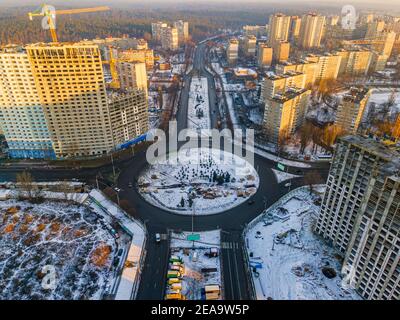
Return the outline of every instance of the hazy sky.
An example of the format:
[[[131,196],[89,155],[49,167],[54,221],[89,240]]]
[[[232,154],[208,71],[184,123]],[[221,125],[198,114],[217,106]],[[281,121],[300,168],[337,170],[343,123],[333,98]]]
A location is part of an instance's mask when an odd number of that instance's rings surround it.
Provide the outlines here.
[[[400,0],[67,0],[48,0],[48,4],[58,4],[66,6],[72,6],[76,5],[81,6],[87,4],[93,5],[94,4],[108,4],[116,7],[120,4],[144,5],[169,4],[191,4],[189,3],[204,4],[209,3],[209,5],[223,3],[251,3],[253,4],[258,3],[262,4],[275,3],[281,6],[286,3],[305,4],[309,5],[311,3],[319,4],[327,6],[336,6],[344,4],[354,4],[354,5],[375,7],[384,9],[385,6],[393,7],[400,7]],[[0,0],[0,5],[14,6],[25,5],[39,5],[43,3],[43,0]]]

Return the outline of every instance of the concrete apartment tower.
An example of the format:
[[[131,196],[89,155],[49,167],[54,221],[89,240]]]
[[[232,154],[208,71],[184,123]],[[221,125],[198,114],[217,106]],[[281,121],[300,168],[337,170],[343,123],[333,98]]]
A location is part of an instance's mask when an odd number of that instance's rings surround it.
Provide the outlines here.
[[[227,60],[230,65],[232,65],[236,63],[238,59],[239,46],[239,42],[237,39],[233,38],[229,40],[226,52],[227,54]]]
[[[16,46],[9,46],[0,49],[0,126],[4,134],[8,144],[10,158],[55,158],[55,154],[52,143],[49,128],[48,128],[44,109],[42,106],[41,101],[27,53],[22,47]]]
[[[336,80],[338,76],[340,68],[341,62],[342,57],[337,53],[333,54],[328,53],[326,54],[310,54],[304,59],[308,62],[312,62],[317,63],[318,67],[317,66],[316,79],[316,83],[323,81],[327,81]]]
[[[262,92],[262,99],[265,105],[264,113],[263,128],[268,140],[278,146],[298,129],[302,124],[306,113],[311,92],[310,90],[305,89],[306,75],[299,72],[291,71],[286,74],[267,76],[263,83]]]
[[[261,67],[270,67],[272,63],[273,55],[273,49],[266,44],[265,43],[261,43],[258,45],[257,56],[258,66]]]
[[[391,299],[398,300],[400,296],[400,257],[398,253],[400,249],[400,181],[399,177],[400,169],[400,154],[398,148],[390,148],[373,139],[360,136],[347,136],[339,139],[329,174],[326,189],[317,223],[315,228],[316,232],[332,242],[345,256],[343,267],[344,279],[360,293],[365,299]]]
[[[41,104],[43,107],[51,135],[54,150],[57,157],[70,156],[84,156],[105,154],[113,149],[112,132],[108,109],[106,90],[100,51],[97,45],[82,43],[74,44],[34,44],[26,47]]]
[[[141,62],[117,62],[117,71],[119,76],[120,86],[122,90],[125,90],[135,88],[142,90],[147,93],[147,76],[146,67],[145,63]]]
[[[269,17],[269,34],[268,43],[272,48],[277,42],[284,41],[288,41],[289,39],[289,34],[291,17],[280,13],[276,14],[274,14]]]
[[[185,43],[189,38],[189,23],[185,21],[181,20],[177,21],[175,21],[173,25],[178,31],[178,37],[179,45],[181,45]]]
[[[179,49],[179,42],[178,29],[173,27],[166,27],[161,29],[161,45],[163,49],[168,50],[175,51]]]
[[[370,96],[370,90],[366,88],[351,88],[348,93],[344,94],[342,101],[339,105],[335,121],[335,125],[342,129],[345,132],[349,134],[354,134],[357,132],[362,120],[364,113],[366,107]]]
[[[168,24],[160,21],[159,22],[155,22],[151,24],[152,30],[152,36],[153,40],[159,42],[161,41],[162,29],[168,27]]]
[[[325,17],[314,13],[310,13],[303,16],[302,19],[300,32],[299,39],[299,46],[305,49],[312,49],[320,47],[322,38],[324,33],[325,26],[326,20],[325,22]]]

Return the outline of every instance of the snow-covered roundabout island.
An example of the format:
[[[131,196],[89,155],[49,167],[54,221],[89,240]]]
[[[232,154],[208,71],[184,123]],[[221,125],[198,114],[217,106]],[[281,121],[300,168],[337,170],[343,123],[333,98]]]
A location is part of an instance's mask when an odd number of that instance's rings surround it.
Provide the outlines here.
[[[138,180],[138,189],[141,195],[149,202],[156,206],[171,212],[182,214],[193,214],[197,215],[214,214],[226,211],[244,202],[250,197],[255,194],[259,185],[259,177],[253,166],[245,159],[231,153],[217,149],[199,148],[185,149],[169,154],[167,159],[160,160],[146,168]]]

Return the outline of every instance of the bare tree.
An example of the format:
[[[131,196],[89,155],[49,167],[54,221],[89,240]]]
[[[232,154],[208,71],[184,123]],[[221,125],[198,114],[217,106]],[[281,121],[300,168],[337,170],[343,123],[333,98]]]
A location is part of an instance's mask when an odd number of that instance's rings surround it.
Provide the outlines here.
[[[21,172],[23,173],[18,173],[16,176],[16,180],[20,187],[23,191],[23,194],[27,193],[26,194],[29,200],[33,200],[35,186],[32,175],[28,172],[26,171]]]

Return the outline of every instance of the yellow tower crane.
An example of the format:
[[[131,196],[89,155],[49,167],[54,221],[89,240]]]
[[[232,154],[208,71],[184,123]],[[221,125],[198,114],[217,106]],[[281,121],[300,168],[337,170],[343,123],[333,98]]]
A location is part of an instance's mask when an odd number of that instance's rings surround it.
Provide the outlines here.
[[[42,21],[42,26],[50,30],[51,35],[52,39],[52,42],[58,42],[56,30],[56,16],[59,15],[73,14],[86,13],[106,11],[110,10],[110,8],[106,6],[95,7],[91,8],[70,9],[64,10],[55,10],[55,8],[47,4],[43,4],[39,9],[33,12],[28,13],[29,19],[32,21],[34,17],[38,16],[45,17],[46,20],[44,20],[45,24],[44,25]]]

